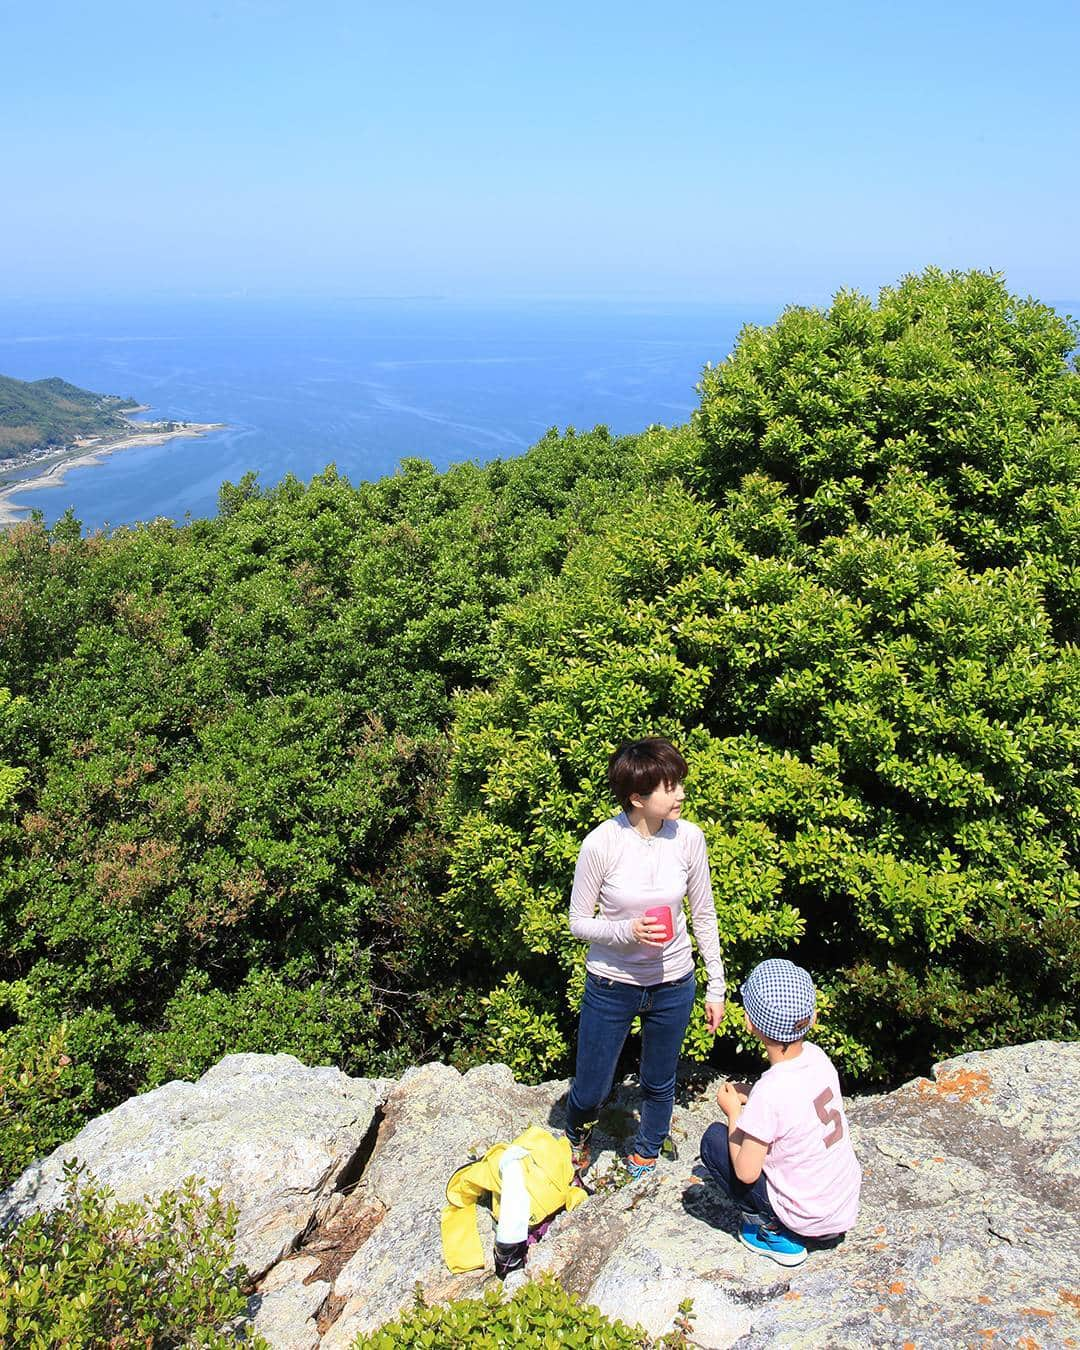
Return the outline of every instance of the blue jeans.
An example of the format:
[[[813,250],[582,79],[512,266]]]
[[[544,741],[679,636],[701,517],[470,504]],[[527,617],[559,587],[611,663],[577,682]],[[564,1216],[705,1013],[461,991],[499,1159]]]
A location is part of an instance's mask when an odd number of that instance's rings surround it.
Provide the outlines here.
[[[715,1181],[737,1205],[745,1219],[761,1226],[774,1228],[782,1226],[768,1198],[765,1174],[763,1170],[753,1183],[746,1183],[737,1178],[731,1161],[727,1123],[718,1122],[709,1126],[702,1139],[700,1149],[701,1160]]]
[[[676,981],[646,987],[614,981],[587,973],[580,1018],[575,1075],[568,1100],[566,1133],[573,1144],[580,1143],[583,1127],[595,1121],[610,1092],[621,1052],[634,1017],[641,1018],[641,1055],[639,1069],[641,1104],[639,1128],[629,1150],[644,1158],[656,1158],[670,1129],[678,1059],[697,989],[692,970]]]

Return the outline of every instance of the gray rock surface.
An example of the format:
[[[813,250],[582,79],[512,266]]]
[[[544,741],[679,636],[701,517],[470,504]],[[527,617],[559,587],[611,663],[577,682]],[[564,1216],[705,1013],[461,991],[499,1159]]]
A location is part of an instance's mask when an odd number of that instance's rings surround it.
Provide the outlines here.
[[[696,1163],[701,1134],[716,1116],[715,1083],[682,1089],[672,1125],[681,1156],[645,1183],[601,1192],[570,1216],[561,1216],[529,1258],[532,1274],[548,1271],[602,1310],[658,1334],[670,1329],[682,1299],[694,1299],[695,1342],[703,1347],[846,1346],[982,1346],[994,1337],[1025,1349],[1080,1344],[1080,1244],[1077,1240],[1080,1045],[1036,1044],[955,1059],[892,1094],[850,1101],[849,1118],[866,1174],[861,1220],[842,1245],[813,1252],[803,1267],[788,1271],[745,1250],[736,1240],[738,1215]],[[387,1099],[384,1122],[367,1172],[349,1200],[359,1213],[384,1213],[340,1270],[324,1313],[325,1350],[345,1350],[359,1331],[378,1325],[411,1302],[413,1282],[420,1281],[430,1302],[475,1294],[492,1280],[491,1270],[453,1278],[440,1263],[438,1221],[446,1178],[457,1163],[532,1122],[561,1127],[566,1084],[520,1087],[500,1065],[460,1075],[436,1064],[406,1075]],[[624,1086],[602,1117],[594,1175],[603,1175],[634,1123],[636,1092]],[[490,1252],[490,1221],[483,1242]]]
[[[388,1081],[352,1079],[334,1068],[307,1068],[292,1056],[241,1054],[228,1056],[195,1083],[174,1081],[132,1099],[88,1124],[74,1139],[28,1169],[0,1199],[0,1226],[58,1204],[62,1195],[63,1161],[77,1157],[123,1201],[158,1195],[194,1174],[239,1207],[237,1256],[254,1273],[264,1272],[297,1242],[336,1185],[343,1169],[355,1158],[389,1085]]]
[[[943,1347],[1003,1344],[1029,1349],[1080,1346],[1080,1045],[1040,1043],[951,1059],[893,1093],[848,1101],[853,1138],[865,1172],[862,1212],[847,1240],[790,1271],[745,1250],[736,1239],[738,1217],[695,1159],[702,1133],[715,1117],[714,1084],[685,1085],[672,1122],[681,1157],[644,1182],[601,1191],[571,1215],[560,1216],[529,1258],[530,1273],[548,1272],[606,1312],[658,1333],[669,1330],[681,1299],[694,1299],[695,1343],[704,1347]],[[53,1159],[78,1152],[125,1195],[158,1191],[185,1176],[185,1130],[203,1131],[207,1118],[189,1105],[230,1097],[229,1139],[214,1176],[247,1191],[241,1218],[241,1248],[286,1251],[255,1289],[249,1315],[275,1350],[339,1350],[410,1305],[418,1281],[430,1302],[477,1294],[494,1280],[490,1268],[453,1277],[442,1264],[438,1221],[447,1178],[456,1165],[534,1122],[560,1129],[567,1084],[519,1085],[504,1066],[486,1066],[463,1075],[441,1064],[410,1070],[395,1084],[350,1080],[331,1070],[306,1070],[287,1057],[235,1056],[194,1085],[172,1084],[123,1107],[169,1117],[169,1147],[141,1142],[162,1131],[136,1115],[102,1130],[118,1111],[95,1122]],[[634,1123],[636,1092],[625,1085],[602,1115],[593,1177],[603,1176]],[[0,1216],[43,1202],[56,1179],[47,1159],[0,1199]],[[287,1223],[281,1220],[283,1181],[292,1174],[299,1159],[305,1184]],[[491,1254],[491,1217],[481,1212],[482,1241]],[[276,1148],[287,1161],[275,1171],[267,1155]],[[289,1234],[304,1234],[298,1251],[287,1251]]]
[[[281,1261],[270,1270],[262,1281],[258,1291],[250,1300],[248,1315],[255,1328],[275,1350],[316,1350],[320,1341],[317,1316],[331,1292],[331,1285],[316,1278],[321,1264],[316,1256],[305,1256],[293,1262]]]
[[[554,1095],[550,1086],[532,1087],[517,1084],[506,1065],[487,1065],[462,1074],[445,1065],[431,1064],[407,1072],[387,1098],[375,1150],[353,1203],[384,1210],[385,1216],[338,1274],[333,1291],[342,1307],[321,1341],[326,1350],[345,1350],[359,1332],[374,1329],[411,1303],[415,1282],[421,1282],[431,1302],[480,1293],[491,1270],[492,1235],[489,1215],[482,1210],[483,1243],[489,1264],[485,1272],[453,1277],[442,1262],[440,1220],[448,1177],[456,1167],[501,1139],[511,1138],[532,1123],[548,1124]]]

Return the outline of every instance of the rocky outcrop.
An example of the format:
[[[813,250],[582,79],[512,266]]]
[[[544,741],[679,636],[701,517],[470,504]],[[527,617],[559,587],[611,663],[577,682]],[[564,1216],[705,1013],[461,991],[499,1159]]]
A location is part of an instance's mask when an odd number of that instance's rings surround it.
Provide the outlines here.
[[[391,1082],[351,1078],[332,1067],[308,1069],[290,1055],[229,1055],[194,1084],[175,1081],[130,1100],[88,1124],[75,1139],[29,1169],[0,1198],[0,1225],[7,1225],[32,1211],[56,1206],[63,1192],[63,1161],[76,1157],[124,1202],[177,1187],[186,1176],[197,1175],[239,1208],[237,1256],[254,1274],[265,1272],[296,1245],[334,1192],[348,1177],[348,1168],[360,1165],[365,1140]]]
[[[659,1332],[669,1328],[682,1298],[694,1299],[696,1343],[706,1347],[851,1346],[1080,1345],[1080,1187],[1080,1045],[1042,1043],[955,1058],[891,1094],[850,1101],[849,1120],[866,1176],[860,1221],[839,1247],[813,1251],[804,1266],[788,1271],[744,1250],[735,1239],[737,1215],[696,1164],[700,1136],[716,1114],[713,1085],[687,1083],[681,1091],[673,1125],[681,1156],[646,1182],[603,1191],[557,1222],[530,1255],[530,1271],[546,1270],[605,1311]],[[411,1302],[417,1281],[431,1302],[478,1293],[493,1278],[490,1270],[452,1277],[442,1265],[438,1223],[446,1178],[467,1157],[534,1122],[560,1128],[566,1084],[519,1085],[504,1066],[486,1066],[463,1075],[441,1064],[411,1070],[397,1083],[349,1079],[332,1069],[306,1069],[290,1057],[232,1056],[196,1084],[168,1084],[99,1119],[0,1197],[0,1216],[16,1216],[55,1201],[61,1159],[76,1153],[123,1196],[159,1192],[193,1172],[222,1187],[241,1207],[240,1254],[260,1276],[249,1314],[275,1350],[340,1350]],[[633,1124],[637,1096],[630,1085],[620,1090],[602,1117],[595,1175],[602,1175]]]

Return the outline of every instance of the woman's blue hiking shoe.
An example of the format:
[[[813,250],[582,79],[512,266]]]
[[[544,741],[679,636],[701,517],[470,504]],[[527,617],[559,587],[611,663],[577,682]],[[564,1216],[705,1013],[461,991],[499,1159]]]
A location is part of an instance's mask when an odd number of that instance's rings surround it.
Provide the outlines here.
[[[740,1242],[750,1250],[770,1258],[783,1266],[792,1267],[802,1264],[807,1259],[807,1248],[791,1235],[782,1230],[766,1228],[749,1221],[744,1221],[739,1236]]]

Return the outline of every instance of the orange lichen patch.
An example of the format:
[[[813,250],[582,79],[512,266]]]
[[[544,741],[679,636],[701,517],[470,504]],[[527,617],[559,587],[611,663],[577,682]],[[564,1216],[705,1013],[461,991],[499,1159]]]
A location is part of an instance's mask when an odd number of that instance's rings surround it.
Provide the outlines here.
[[[1051,1319],[1055,1316],[1054,1311],[1035,1307],[1019,1308],[1020,1315],[1036,1316]]]
[[[931,1160],[936,1163],[944,1163],[946,1159],[942,1156],[936,1156]]]
[[[991,1301],[990,1296],[984,1294],[977,1297],[977,1302],[984,1305],[989,1305]]]
[[[906,1291],[906,1287],[904,1283],[899,1281],[893,1281],[888,1287],[890,1294],[897,1295],[903,1295]]]
[[[884,1225],[880,1225],[874,1229],[875,1234],[886,1234],[886,1228]]]
[[[1027,1336],[1023,1336],[1018,1339],[1017,1344],[1018,1350],[1040,1350],[1039,1343],[1032,1338]]]
[[[942,1257],[934,1255],[936,1256],[931,1257],[931,1264],[935,1265],[940,1264],[941,1258]]]
[[[902,1346],[902,1350],[916,1350],[916,1346],[914,1342],[910,1341],[905,1341]]]
[[[929,1084],[929,1088],[941,1095],[964,1103],[985,1098],[989,1095],[991,1082],[988,1074],[981,1071],[960,1069],[952,1072],[943,1072],[938,1077],[936,1083]],[[924,1095],[929,1095],[922,1085],[925,1080],[920,1080],[920,1092]]]
[[[704,1179],[694,1175],[690,1175],[686,1180],[685,1184],[692,1185],[704,1185]]]
[[[977,1334],[989,1340],[993,1340],[999,1329],[997,1328],[987,1328],[985,1329],[977,1329]]]
[[[1064,1302],[1079,1310],[1080,1310],[1080,1294],[1070,1292],[1063,1289],[1058,1291],[1060,1299]]]
[[[883,1242],[878,1242],[873,1245],[873,1250],[877,1251],[881,1251],[886,1249],[888,1244]]]
[[[878,1314],[884,1312],[886,1308],[886,1304],[877,1304],[873,1310],[875,1314]]]
[[[783,1297],[785,1301],[796,1301],[801,1298],[801,1294],[799,1291],[791,1290],[784,1294]]]

